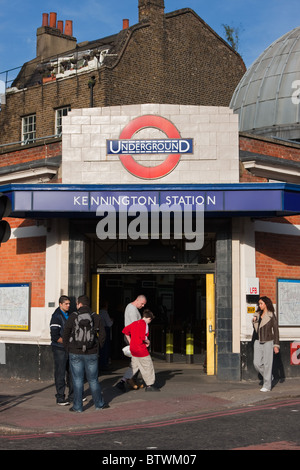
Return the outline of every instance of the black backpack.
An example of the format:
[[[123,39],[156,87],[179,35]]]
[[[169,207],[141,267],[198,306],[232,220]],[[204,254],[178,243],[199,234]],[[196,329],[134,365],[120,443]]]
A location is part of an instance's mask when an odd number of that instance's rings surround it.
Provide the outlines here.
[[[77,349],[81,349],[85,353],[87,349],[91,349],[95,345],[96,333],[94,327],[94,323],[92,314],[88,312],[81,313],[75,312],[76,314],[73,331],[73,335],[70,337],[70,341]]]

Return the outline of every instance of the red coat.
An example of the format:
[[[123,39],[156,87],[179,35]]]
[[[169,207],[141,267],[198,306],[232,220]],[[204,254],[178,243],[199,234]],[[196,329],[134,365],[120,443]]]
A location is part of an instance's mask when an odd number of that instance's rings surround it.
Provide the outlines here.
[[[149,355],[148,349],[145,343],[145,339],[148,337],[149,333],[148,325],[146,323],[143,319],[141,319],[130,324],[124,328],[122,332],[126,335],[131,336],[130,346],[130,350],[132,355],[136,357],[144,357]]]

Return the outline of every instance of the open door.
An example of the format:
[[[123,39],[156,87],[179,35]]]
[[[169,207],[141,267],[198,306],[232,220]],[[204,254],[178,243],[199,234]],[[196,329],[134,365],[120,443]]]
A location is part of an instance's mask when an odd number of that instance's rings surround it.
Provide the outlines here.
[[[216,349],[215,340],[215,291],[214,274],[206,274],[206,324],[207,358],[207,375],[216,375],[216,354],[215,347]]]

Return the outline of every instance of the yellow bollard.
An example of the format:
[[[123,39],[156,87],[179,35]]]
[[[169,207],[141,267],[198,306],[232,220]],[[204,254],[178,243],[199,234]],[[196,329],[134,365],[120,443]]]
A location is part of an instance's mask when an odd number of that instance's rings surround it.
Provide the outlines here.
[[[187,332],[186,335],[186,363],[190,364],[193,363],[194,359],[194,336],[191,332]]]
[[[166,335],[166,358],[167,362],[173,362],[173,333],[169,332],[167,332]]]

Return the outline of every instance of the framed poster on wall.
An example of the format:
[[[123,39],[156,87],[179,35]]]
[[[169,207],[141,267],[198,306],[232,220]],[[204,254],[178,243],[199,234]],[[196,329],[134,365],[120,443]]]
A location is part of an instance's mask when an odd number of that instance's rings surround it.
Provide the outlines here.
[[[300,279],[283,279],[277,278],[277,303],[278,323],[280,327],[300,327]]]
[[[30,319],[29,315],[30,309],[30,293],[31,287],[30,283],[7,283],[5,284],[0,284],[0,330],[29,331],[30,323]]]

